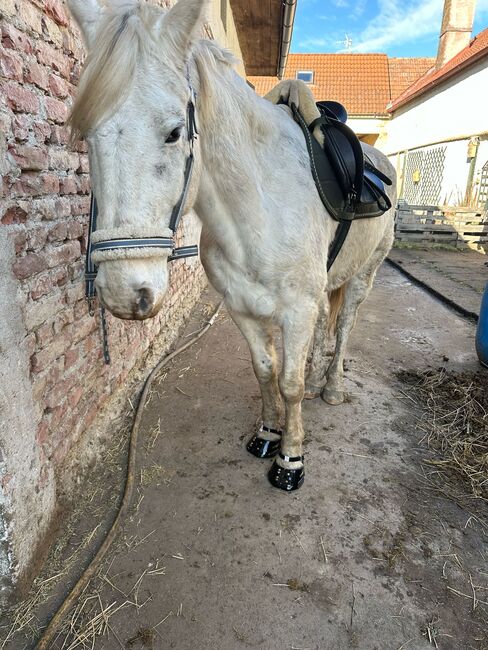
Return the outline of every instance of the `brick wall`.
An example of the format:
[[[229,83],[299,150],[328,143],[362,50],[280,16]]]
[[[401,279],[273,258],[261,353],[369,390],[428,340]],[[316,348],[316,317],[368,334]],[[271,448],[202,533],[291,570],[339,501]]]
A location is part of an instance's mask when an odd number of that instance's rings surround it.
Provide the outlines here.
[[[1,49],[0,54],[0,170],[2,177],[0,201],[0,229],[7,242],[9,261],[7,272],[13,275],[15,292],[11,297],[12,309],[19,309],[21,325],[14,337],[20,348],[16,363],[28,383],[8,400],[18,400],[17,408],[30,409],[28,423],[34,433],[31,441],[25,431],[25,454],[32,455],[30,476],[15,480],[16,464],[9,457],[9,444],[0,438],[0,489],[3,493],[3,514],[15,534],[15,521],[26,498],[37,500],[23,516],[36,515],[38,529],[31,533],[31,550],[17,551],[17,569],[20,573],[27,566],[32,548],[49,527],[49,508],[55,509],[56,477],[70,449],[95,420],[101,407],[123,384],[131,370],[141,362],[147,349],[164,328],[168,344],[173,340],[179,325],[204,284],[202,269],[197,260],[172,263],[170,292],[160,315],[147,323],[123,322],[108,316],[112,365],[103,364],[98,318],[90,318],[84,298],[83,265],[86,242],[90,184],[86,144],[79,142],[73,149],[68,145],[69,133],[64,125],[80,73],[83,47],[62,0],[0,0]],[[186,243],[194,243],[199,234],[195,217],[185,218],[180,237]],[[49,488],[54,495],[47,507],[39,495]],[[1,315],[0,329],[7,327],[8,314]],[[25,521],[16,528],[26,530]],[[37,514],[36,503],[44,510]],[[2,516],[2,502],[0,498],[0,520]]]

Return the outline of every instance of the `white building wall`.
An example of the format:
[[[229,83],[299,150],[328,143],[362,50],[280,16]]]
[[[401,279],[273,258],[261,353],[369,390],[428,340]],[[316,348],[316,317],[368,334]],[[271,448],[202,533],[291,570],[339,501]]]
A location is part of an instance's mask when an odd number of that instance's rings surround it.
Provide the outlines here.
[[[400,151],[447,141],[457,138],[468,137],[475,134],[488,133],[488,112],[487,108],[488,92],[488,60],[486,60],[458,75],[441,87],[437,86],[407,106],[398,108],[388,126],[388,136],[385,152],[389,155]]]
[[[488,99],[488,61],[486,59],[439,87],[436,87],[405,107],[400,107],[393,115],[387,126],[387,138],[382,148],[396,167],[401,179],[401,198],[405,197],[405,188],[412,185],[412,170],[418,165],[406,164],[406,156],[418,160],[423,155],[430,160],[433,153],[442,151],[444,156],[443,171],[429,169],[431,178],[427,179],[427,170],[424,166],[418,188],[427,183],[437,184],[436,203],[454,205],[463,204],[465,197],[470,168],[468,157],[468,145],[472,136],[479,136],[480,140],[473,179],[475,189],[481,178],[481,169],[488,159],[488,113],[484,96]],[[419,196],[426,193],[419,191]],[[427,200],[422,203],[432,203]]]

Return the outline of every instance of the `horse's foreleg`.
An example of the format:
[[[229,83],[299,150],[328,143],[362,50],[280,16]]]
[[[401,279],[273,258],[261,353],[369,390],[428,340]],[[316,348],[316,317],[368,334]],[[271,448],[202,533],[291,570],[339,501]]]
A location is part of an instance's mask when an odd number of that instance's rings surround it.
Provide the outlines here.
[[[305,399],[312,399],[319,396],[326,381],[327,338],[326,334],[329,310],[329,305],[328,294],[324,293],[323,299],[319,305],[319,313],[316,321],[311,349],[312,355],[305,383]]]
[[[281,396],[278,385],[277,362],[274,340],[271,325],[236,312],[231,312],[231,316],[247,341],[250,349],[254,371],[260,387],[262,399],[262,425],[260,429],[247,444],[248,451],[254,455],[261,458],[275,456],[279,449],[281,438],[281,424],[283,408]]]
[[[286,422],[280,452],[269,473],[269,480],[276,487],[289,491],[299,488],[303,482],[304,472],[302,449],[304,434],[301,409],[301,404],[304,394],[305,381],[304,377],[307,354],[317,314],[315,305],[309,309],[303,308],[285,316],[283,327],[283,365],[279,382],[280,388],[285,404],[285,418]]]
[[[359,307],[371,290],[375,275],[378,268],[386,255],[384,248],[376,251],[365,268],[350,280],[345,291],[344,302],[337,320],[336,342],[334,355],[326,374],[326,384],[321,393],[322,399],[329,404],[334,405],[344,403],[344,361],[348,339],[356,320]]]

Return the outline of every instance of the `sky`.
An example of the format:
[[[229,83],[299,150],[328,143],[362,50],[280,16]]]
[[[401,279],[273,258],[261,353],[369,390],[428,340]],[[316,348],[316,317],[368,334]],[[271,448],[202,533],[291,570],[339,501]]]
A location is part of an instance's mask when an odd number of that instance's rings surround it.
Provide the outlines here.
[[[295,53],[317,52],[383,52],[393,57],[435,56],[437,52],[439,32],[442,18],[443,0],[298,0],[291,51]],[[473,35],[488,27],[488,0],[477,0]],[[345,49],[346,35],[353,42],[349,49]]]

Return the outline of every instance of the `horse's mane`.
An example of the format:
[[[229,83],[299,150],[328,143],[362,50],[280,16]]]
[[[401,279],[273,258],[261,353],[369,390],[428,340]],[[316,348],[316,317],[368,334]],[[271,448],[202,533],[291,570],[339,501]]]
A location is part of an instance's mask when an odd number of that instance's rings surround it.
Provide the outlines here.
[[[106,115],[123,101],[132,82],[137,62],[147,55],[155,46],[151,28],[163,12],[160,8],[147,4],[140,4],[135,0],[113,0],[104,10],[98,30],[86,61],[69,121],[74,138],[84,137],[89,129],[102,120]]]
[[[87,132],[118,107],[127,95],[133,81],[137,63],[151,54],[156,57],[161,47],[154,37],[154,24],[165,13],[160,7],[132,0],[112,0],[106,7],[82,73],[76,97],[69,119],[73,139],[85,137]],[[200,83],[204,86],[218,63],[233,64],[235,60],[231,53],[212,42],[202,40],[198,42],[194,49],[194,56],[197,66]]]

